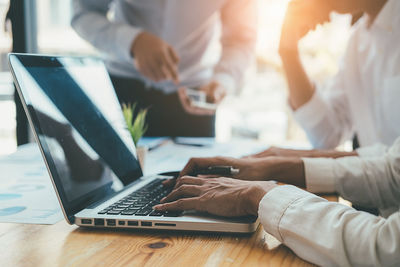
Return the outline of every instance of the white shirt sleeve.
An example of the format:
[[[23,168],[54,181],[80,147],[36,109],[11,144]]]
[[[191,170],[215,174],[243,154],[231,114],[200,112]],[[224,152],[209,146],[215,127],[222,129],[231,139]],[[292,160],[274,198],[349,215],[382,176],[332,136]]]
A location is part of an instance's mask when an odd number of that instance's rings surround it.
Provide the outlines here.
[[[254,52],[257,35],[257,0],[230,0],[225,3],[221,10],[222,34],[221,38],[222,50],[222,54],[220,59],[214,70],[214,79],[221,83],[228,91],[230,93],[238,94],[243,80],[245,70],[254,58]]]
[[[357,211],[347,206],[337,203],[328,201],[293,186],[281,186],[273,189],[264,196],[259,206],[259,217],[264,229],[286,245],[302,258],[320,266],[399,266],[400,262],[400,212],[396,212],[386,219],[363,212]]]
[[[305,131],[313,147],[321,149],[333,149],[347,139],[352,137],[354,130],[349,103],[345,91],[355,89],[351,87],[356,85],[358,80],[357,61],[355,57],[357,53],[355,35],[349,41],[349,45],[340,65],[339,71],[336,76],[332,79],[325,90],[316,90],[314,94],[310,100],[302,106],[295,110],[293,114],[295,119]]]
[[[110,21],[107,17],[109,6],[112,0],[73,0],[73,7],[74,12],[71,24],[72,26],[81,37],[86,40],[99,50],[108,54],[116,59],[127,61],[132,60],[130,49],[133,41],[142,30],[141,29],[127,24],[114,22]]]
[[[341,204],[327,201],[312,194],[292,186],[283,186],[275,188],[266,194],[260,203],[259,210],[259,216],[265,230],[276,237],[301,257],[316,264],[324,266],[398,266],[400,261],[400,137],[391,148],[382,157],[350,157],[335,159],[304,159],[307,189],[321,192],[336,191],[344,198],[361,205],[382,208],[393,208],[397,211],[386,218],[374,216],[368,213],[357,211]]]
[[[376,144],[371,146],[361,147],[355,150],[360,157],[376,157],[383,156],[386,152],[388,149],[389,148],[385,145],[380,143]]]
[[[338,192],[339,195],[355,204],[361,205],[365,207],[370,207],[386,209],[400,206],[400,137],[389,150],[382,157],[347,157],[335,159],[319,158],[307,158],[303,159],[305,168],[306,184],[308,190],[312,192]]]

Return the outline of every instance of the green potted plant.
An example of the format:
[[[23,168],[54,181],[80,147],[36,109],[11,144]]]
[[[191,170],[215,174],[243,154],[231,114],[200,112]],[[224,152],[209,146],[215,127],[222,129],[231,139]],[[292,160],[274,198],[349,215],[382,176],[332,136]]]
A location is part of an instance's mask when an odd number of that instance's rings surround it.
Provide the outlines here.
[[[127,128],[131,135],[133,141],[135,145],[136,149],[137,156],[142,169],[144,169],[145,158],[147,153],[148,148],[144,146],[138,146],[139,141],[147,131],[148,127],[146,123],[146,118],[148,110],[146,109],[142,109],[137,112],[136,117],[134,117],[137,103],[133,104],[122,104],[122,108],[124,117],[127,125]]]

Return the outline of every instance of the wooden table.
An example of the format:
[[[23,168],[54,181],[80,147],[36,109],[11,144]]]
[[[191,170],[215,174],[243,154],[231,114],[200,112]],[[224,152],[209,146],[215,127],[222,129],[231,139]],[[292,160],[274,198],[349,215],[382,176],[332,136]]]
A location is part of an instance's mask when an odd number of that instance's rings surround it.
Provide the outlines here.
[[[236,235],[206,234],[193,234],[174,232],[163,232],[120,230],[116,231],[104,230],[85,229],[69,225],[64,221],[51,226],[0,224],[0,266],[7,266],[143,266],[225,266],[229,265],[240,266],[311,266],[299,258],[288,248],[280,244],[275,238],[264,232],[261,226],[254,234],[246,236]]]
[[[241,266],[311,266],[311,264],[304,261],[298,257],[289,249],[263,230],[261,225],[253,235],[197,234],[167,231],[163,232],[137,230],[109,230],[87,229],[69,225],[64,221],[54,225],[0,224],[0,266],[138,266]],[[337,197],[328,197],[329,200],[335,201]]]

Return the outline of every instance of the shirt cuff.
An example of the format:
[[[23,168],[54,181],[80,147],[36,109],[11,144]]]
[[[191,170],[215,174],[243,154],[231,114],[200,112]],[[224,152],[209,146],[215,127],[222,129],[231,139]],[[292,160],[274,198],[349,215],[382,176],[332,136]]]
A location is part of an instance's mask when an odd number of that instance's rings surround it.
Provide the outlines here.
[[[227,94],[234,95],[236,95],[237,92],[236,87],[236,82],[232,75],[225,73],[217,73],[213,75],[213,80],[218,82],[220,84],[227,90]]]
[[[380,157],[384,155],[387,151],[387,147],[385,145],[381,144],[374,144],[376,145],[364,147],[356,149],[357,154],[361,157]]]
[[[306,103],[293,112],[293,115],[296,121],[300,123],[305,129],[309,129],[315,127],[320,121],[324,119],[324,112],[326,104],[319,90],[315,90],[315,91],[311,99]]]
[[[302,158],[303,162],[304,162],[305,172],[306,187],[308,191],[315,193],[332,193],[336,191],[335,184],[335,174],[333,169],[334,161],[336,160],[329,158]]]
[[[116,51],[119,57],[124,59],[128,61],[133,59],[132,58],[131,51],[132,44],[139,34],[142,33],[142,29],[135,27],[134,27],[127,25],[121,25],[117,30],[115,44],[116,42],[118,51]]]
[[[288,185],[278,186],[269,191],[262,199],[260,202],[258,212],[259,219],[263,226],[265,231],[272,235],[276,238],[281,242],[283,242],[283,238],[280,232],[280,222],[286,211],[291,204],[304,197],[307,196],[308,193],[294,186]]]

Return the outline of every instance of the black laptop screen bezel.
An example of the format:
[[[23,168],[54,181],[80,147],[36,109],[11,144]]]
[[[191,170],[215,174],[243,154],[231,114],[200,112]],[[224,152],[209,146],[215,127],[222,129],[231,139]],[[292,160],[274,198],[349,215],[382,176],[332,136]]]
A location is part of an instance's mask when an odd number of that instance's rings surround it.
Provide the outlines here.
[[[103,199],[106,199],[118,192],[105,193],[107,188],[110,188],[108,184],[94,190],[72,201],[68,201],[67,197],[65,193],[53,160],[50,154],[48,145],[45,139],[41,137],[43,134],[40,123],[37,117],[36,112],[33,107],[32,102],[29,97],[29,92],[18,81],[18,70],[16,70],[14,61],[17,60],[25,67],[50,67],[54,65],[53,61],[57,59],[68,59],[68,63],[72,66],[74,62],[82,66],[82,63],[87,64],[104,65],[101,59],[93,57],[66,57],[58,56],[34,55],[11,53],[9,55],[9,63],[10,67],[18,93],[21,99],[31,127],[33,131],[38,145],[40,149],[54,187],[67,220],[70,224],[74,223],[74,215],[80,211],[97,202]],[[124,186],[124,188],[140,178],[143,174],[139,164],[138,172],[133,174],[130,182]],[[134,144],[133,145],[133,149],[135,149]]]

